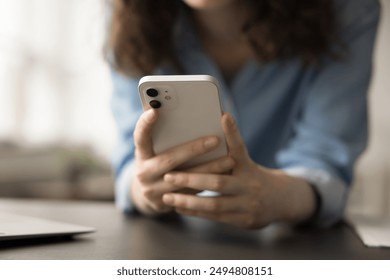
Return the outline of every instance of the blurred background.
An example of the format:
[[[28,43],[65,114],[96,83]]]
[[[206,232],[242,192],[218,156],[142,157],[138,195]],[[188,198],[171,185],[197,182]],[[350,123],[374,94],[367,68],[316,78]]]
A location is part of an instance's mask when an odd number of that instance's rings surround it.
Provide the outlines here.
[[[106,21],[105,14],[105,0],[0,0],[0,196],[36,197],[80,199],[113,199],[113,180],[110,168],[110,159],[116,139],[116,132],[110,110],[111,83],[108,70],[102,54]]]
[[[0,197],[32,197],[62,199],[84,199],[113,200],[113,178],[110,163],[116,140],[116,131],[110,110],[111,83],[108,69],[102,54],[106,20],[106,0],[0,0]],[[369,215],[390,216],[390,140],[390,110],[388,106],[390,100],[390,0],[382,0],[382,18],[376,46],[374,74],[370,90],[371,135],[369,148],[358,163],[355,183],[347,211]]]

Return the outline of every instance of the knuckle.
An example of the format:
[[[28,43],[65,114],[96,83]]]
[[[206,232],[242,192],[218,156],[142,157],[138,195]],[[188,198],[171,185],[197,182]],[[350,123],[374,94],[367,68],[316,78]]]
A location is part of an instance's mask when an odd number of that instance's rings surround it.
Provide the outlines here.
[[[138,181],[142,183],[148,182],[147,181],[148,175],[148,172],[143,168],[139,168],[139,169],[136,173],[135,175]]]
[[[181,205],[185,206],[183,207],[188,209],[191,210],[194,208],[194,204],[192,200],[188,198],[183,198],[181,201],[182,204]]]
[[[181,174],[177,176],[177,183],[184,186],[189,186],[191,182],[191,177],[187,174]]]
[[[219,212],[221,209],[221,205],[218,200],[214,199],[211,199],[209,202],[208,206],[208,210],[212,212]]]
[[[184,196],[182,197],[180,197],[176,200],[175,201],[178,208],[187,209],[187,210],[192,211],[194,208],[194,203],[191,198]]]
[[[262,203],[259,200],[255,199],[253,200],[252,200],[249,204],[252,210],[253,209],[260,210],[264,207],[262,207]]]
[[[251,215],[247,217],[244,222],[243,227],[246,229],[255,229],[257,225],[257,219],[253,216]]]
[[[189,205],[188,201],[185,199],[179,199],[175,200],[175,205],[179,208],[187,209]]]
[[[177,174],[172,178],[170,183],[174,185],[186,186],[190,183],[190,179],[188,175],[186,174]]]
[[[192,154],[196,154],[195,155],[204,153],[205,151],[205,149],[202,143],[196,142],[198,143],[195,143],[191,144],[191,150]]]
[[[168,167],[168,169],[171,169],[177,166],[176,158],[169,154],[165,154],[167,155],[162,155],[160,159],[160,163],[163,167],[164,166]]]
[[[211,188],[213,189],[211,190],[217,191],[217,192],[222,190],[225,184],[225,181],[223,177],[219,176],[215,176],[212,182]]]
[[[154,198],[155,196],[155,191],[151,188],[144,188],[142,194],[143,192],[143,196],[148,199],[150,200]]]

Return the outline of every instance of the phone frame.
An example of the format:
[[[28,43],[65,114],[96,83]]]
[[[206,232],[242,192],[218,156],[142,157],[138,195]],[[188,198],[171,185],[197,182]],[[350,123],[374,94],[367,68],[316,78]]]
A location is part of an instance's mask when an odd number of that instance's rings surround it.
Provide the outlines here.
[[[219,83],[214,77],[207,75],[153,75],[141,78],[138,88],[141,101],[144,111],[151,109],[150,101],[155,100],[161,102],[162,106],[156,109],[159,113],[158,119],[154,125],[152,135],[153,147],[156,154],[159,154],[178,145],[206,136],[217,136],[220,141],[219,145],[215,150],[195,158],[179,167],[179,169],[188,168],[195,166],[217,159],[227,154],[227,146],[221,124],[222,108],[219,91]],[[148,89],[157,89],[160,95],[152,97],[147,95]]]

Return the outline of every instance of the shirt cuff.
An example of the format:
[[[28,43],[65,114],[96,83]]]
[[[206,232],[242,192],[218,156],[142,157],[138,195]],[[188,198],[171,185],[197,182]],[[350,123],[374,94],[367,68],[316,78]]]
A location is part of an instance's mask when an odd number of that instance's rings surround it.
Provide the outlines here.
[[[304,179],[313,186],[314,190],[319,197],[320,203],[319,208],[316,214],[311,221],[317,226],[322,227],[328,227],[340,220],[343,214],[345,208],[348,191],[348,189],[345,183],[339,179],[322,170],[314,169],[303,167],[292,167],[290,168],[283,169],[288,175]]]
[[[132,202],[130,189],[132,180],[134,176],[135,166],[135,161],[130,161],[132,162],[127,163],[119,175],[116,180],[115,187],[115,203],[117,208],[126,213],[130,213],[135,211],[135,208]]]

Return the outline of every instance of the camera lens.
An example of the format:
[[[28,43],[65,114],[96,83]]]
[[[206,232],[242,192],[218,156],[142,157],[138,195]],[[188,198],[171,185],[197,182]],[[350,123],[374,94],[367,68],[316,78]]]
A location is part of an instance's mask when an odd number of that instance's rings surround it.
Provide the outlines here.
[[[162,104],[157,100],[151,100],[149,103],[151,107],[156,109],[160,108]]]
[[[146,90],[146,94],[151,97],[156,97],[158,95],[158,91],[157,90],[153,88],[150,88]]]

